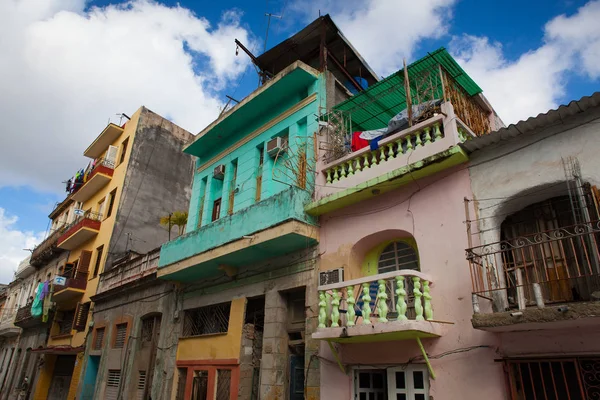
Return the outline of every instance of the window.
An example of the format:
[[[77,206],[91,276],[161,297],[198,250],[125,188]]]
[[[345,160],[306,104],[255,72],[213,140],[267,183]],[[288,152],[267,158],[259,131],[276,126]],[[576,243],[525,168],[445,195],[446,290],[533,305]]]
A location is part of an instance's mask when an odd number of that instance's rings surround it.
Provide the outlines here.
[[[176,400],[184,400],[185,393],[185,389],[187,378],[187,368],[178,368],[177,371],[178,371],[177,390],[176,396]]]
[[[228,329],[231,303],[224,303],[185,311],[183,334],[184,337],[195,336],[207,334],[222,333],[226,333]]]
[[[213,206],[212,217],[212,221],[217,221],[215,220],[219,219],[221,207],[221,198],[219,198],[214,201]]]
[[[378,274],[404,269],[419,270],[419,264],[417,255],[415,249],[407,243],[402,241],[398,241],[392,243],[384,248],[379,258],[378,265]]]
[[[256,179],[256,189],[255,200],[256,202],[260,201],[261,197],[262,187],[262,178],[264,159],[264,146],[262,145],[257,148],[258,152],[258,163]]]
[[[65,311],[62,311],[62,315],[58,321],[58,325],[59,329],[57,335],[64,335],[71,334],[71,332],[75,315],[75,310],[69,310]]]
[[[198,228],[202,226],[202,221],[203,215],[204,205],[206,194],[208,177],[204,177],[201,183],[201,191],[202,195],[199,202],[198,215],[198,219],[197,226]]]
[[[152,342],[157,343],[161,324],[161,315],[154,315],[142,319],[141,338],[142,345],[146,345],[152,343]]]
[[[125,344],[127,332],[127,323],[116,324],[116,330],[113,348],[123,348]]]
[[[405,367],[384,369],[361,369],[355,370],[355,392],[357,400],[429,400],[429,379],[426,365],[412,364]]]
[[[595,383],[596,371],[600,370],[600,359],[583,357],[579,358],[523,360],[512,360],[506,361],[510,385],[511,398],[515,400],[524,399],[593,399],[598,392]]]
[[[412,400],[429,400],[429,380],[427,366],[415,364],[402,368],[392,368],[387,370],[388,392],[389,399]]]
[[[128,138],[124,140],[121,145],[121,151],[119,160],[118,165],[122,164],[124,162],[126,154],[128,143],[128,139],[130,138]]]
[[[118,189],[114,189],[114,190],[110,192],[109,197],[109,202],[108,209],[106,214],[106,218],[110,217],[112,213],[114,205],[114,203],[116,195],[116,190]]]
[[[216,400],[230,400],[231,382],[231,370],[227,369],[217,369],[217,383]]]
[[[96,257],[94,269],[92,278],[94,278],[98,276],[100,268],[103,252],[103,244],[96,249]]]
[[[194,371],[193,381],[192,386],[192,400],[208,400],[208,371],[204,370],[199,371]]]
[[[232,162],[232,174],[230,183],[229,192],[228,215],[232,215],[233,213],[235,197],[236,184],[237,168],[237,159]]]
[[[139,399],[143,399],[146,385],[146,371],[144,370],[139,370],[138,372],[137,393],[137,398]]]
[[[103,218],[102,217],[104,213],[105,203],[105,197],[98,202],[98,209],[97,207],[99,218]]]
[[[82,304],[80,303],[78,304],[76,309],[73,328],[78,331],[85,331],[86,326],[89,312],[90,308],[91,302],[87,302]]]
[[[105,395],[105,399],[117,399],[119,394],[119,390],[121,381],[121,370],[117,370],[109,369],[108,372]]]
[[[103,346],[105,332],[105,328],[101,328],[97,328],[95,331],[95,336],[92,348],[95,350],[101,350]]]

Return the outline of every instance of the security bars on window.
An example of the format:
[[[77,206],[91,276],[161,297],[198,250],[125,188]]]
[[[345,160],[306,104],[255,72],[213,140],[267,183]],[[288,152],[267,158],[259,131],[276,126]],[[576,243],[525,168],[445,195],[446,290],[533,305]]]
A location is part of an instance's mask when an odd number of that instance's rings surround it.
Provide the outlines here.
[[[183,331],[183,336],[185,337],[219,333],[226,333],[228,330],[231,303],[224,303],[190,310],[186,310]]]

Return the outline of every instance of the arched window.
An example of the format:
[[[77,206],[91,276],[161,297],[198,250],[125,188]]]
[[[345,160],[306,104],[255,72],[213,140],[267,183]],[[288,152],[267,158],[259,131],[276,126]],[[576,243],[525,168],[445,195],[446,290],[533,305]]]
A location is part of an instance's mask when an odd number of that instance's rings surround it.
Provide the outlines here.
[[[385,247],[380,256],[378,262],[378,274],[404,269],[419,270],[419,261],[415,249],[407,243],[402,241],[396,241]]]

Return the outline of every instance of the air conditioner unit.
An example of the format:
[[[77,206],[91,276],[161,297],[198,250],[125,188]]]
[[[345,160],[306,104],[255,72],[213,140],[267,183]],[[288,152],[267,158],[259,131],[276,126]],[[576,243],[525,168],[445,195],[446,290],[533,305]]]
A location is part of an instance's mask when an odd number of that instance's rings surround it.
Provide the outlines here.
[[[286,151],[288,143],[286,138],[279,137],[275,137],[267,142],[267,152],[270,157],[275,157],[278,153]]]
[[[222,180],[224,179],[225,169],[225,165],[222,164],[215,167],[213,173],[213,177],[216,179]]]
[[[319,277],[319,284],[320,286],[338,283],[343,282],[344,278],[343,271],[344,273],[343,267],[338,269],[334,269],[328,271],[320,272]]]

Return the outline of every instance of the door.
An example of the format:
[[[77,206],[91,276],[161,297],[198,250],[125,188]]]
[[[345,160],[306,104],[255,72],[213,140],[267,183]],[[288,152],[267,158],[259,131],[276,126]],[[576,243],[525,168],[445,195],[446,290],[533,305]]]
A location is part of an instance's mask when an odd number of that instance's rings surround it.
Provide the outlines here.
[[[146,369],[143,374],[144,378],[140,377],[138,384],[138,391],[143,393],[141,397],[142,400],[150,399],[153,379],[154,369],[156,362],[156,356],[161,324],[161,315],[155,315],[145,318],[142,322],[142,351],[149,351],[150,353],[148,359],[149,361]]]
[[[304,399],[304,383],[305,379],[304,372],[304,355],[291,355],[290,358],[290,400],[300,400]]]
[[[105,165],[111,168],[114,168],[118,151],[118,147],[110,145],[106,153],[105,158]]]
[[[53,374],[48,394],[47,400],[66,400],[68,393],[76,358],[74,355],[64,356],[57,356],[57,358],[54,367]]]

